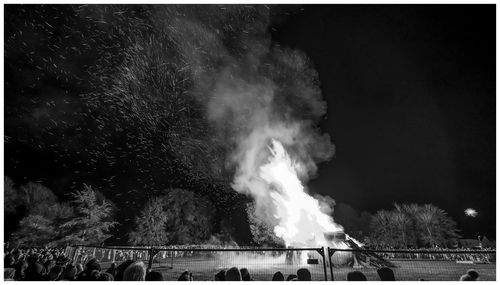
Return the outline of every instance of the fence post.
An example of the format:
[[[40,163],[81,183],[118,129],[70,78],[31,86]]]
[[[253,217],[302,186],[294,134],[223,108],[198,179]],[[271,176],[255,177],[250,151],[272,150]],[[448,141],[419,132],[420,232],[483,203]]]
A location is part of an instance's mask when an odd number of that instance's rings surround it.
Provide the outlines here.
[[[327,250],[328,255],[328,259],[330,270],[331,277],[331,281],[334,281],[333,269],[333,265],[332,262],[331,257],[333,253],[330,248],[329,246]]]
[[[148,252],[148,271],[152,269],[152,259],[153,249],[151,246]]]
[[[153,269],[152,268],[153,262],[154,257],[159,251],[154,248],[155,247],[150,247],[149,251],[147,252],[149,252],[148,269],[149,270]]]
[[[323,247],[321,247],[321,250],[323,262],[324,275],[325,281],[328,281],[327,274],[326,264],[325,253],[325,248]]]

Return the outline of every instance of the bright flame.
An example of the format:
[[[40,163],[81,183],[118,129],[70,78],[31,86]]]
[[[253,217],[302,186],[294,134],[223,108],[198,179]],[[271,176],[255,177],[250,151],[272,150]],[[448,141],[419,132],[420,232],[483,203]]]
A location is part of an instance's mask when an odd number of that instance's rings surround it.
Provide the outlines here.
[[[315,199],[306,193],[302,184],[297,175],[297,170],[300,164],[294,164],[281,143],[276,140],[272,140],[272,146],[270,147],[271,155],[267,164],[261,166],[259,170],[259,177],[265,181],[269,186],[270,196],[275,207],[274,215],[278,222],[274,229],[275,234],[284,240],[287,246],[325,246],[327,243],[324,233],[341,231],[344,229],[339,225],[335,224],[332,218],[321,211],[319,201]]]

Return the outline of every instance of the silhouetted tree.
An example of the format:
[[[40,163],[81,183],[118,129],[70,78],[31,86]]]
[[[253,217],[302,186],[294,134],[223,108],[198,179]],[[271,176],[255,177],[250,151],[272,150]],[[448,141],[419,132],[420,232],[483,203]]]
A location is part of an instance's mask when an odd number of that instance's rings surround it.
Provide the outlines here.
[[[10,218],[16,218],[20,220],[11,236],[6,237],[12,244],[30,246],[58,245],[60,226],[66,218],[71,217],[73,210],[68,204],[61,204],[50,189],[38,183],[31,182],[19,188],[14,188],[13,181],[6,177],[5,182],[5,205],[6,203],[5,214]]]
[[[103,242],[111,236],[108,232],[118,223],[112,220],[112,205],[104,198],[100,201],[98,200],[98,196],[91,186],[85,185],[83,190],[72,193],[74,199],[72,202],[75,208],[75,216],[61,226],[69,233],[64,238],[65,241],[86,244],[98,244]]]
[[[412,204],[395,204],[393,209],[389,211],[383,210],[378,211],[373,217],[371,221],[371,231],[370,240],[382,247],[389,247],[404,248],[416,246],[422,247],[445,246],[451,241],[459,237],[455,222],[449,217],[445,211],[431,204],[422,205]]]
[[[361,239],[370,232],[370,224],[371,216],[368,212],[363,212],[360,214],[351,206],[347,204],[343,203],[339,203],[335,206],[333,215],[335,222],[343,226],[346,233],[358,239]]]
[[[458,231],[456,227],[456,224],[450,216],[443,210],[431,204],[426,204],[421,206],[415,216],[420,243],[424,246],[445,246],[450,239],[455,239],[459,237]]]
[[[48,207],[57,203],[58,203],[58,199],[56,195],[48,188],[38,183],[30,182],[20,188],[21,203],[26,207],[28,214],[35,215],[43,215],[47,214]]]
[[[129,234],[129,241],[134,244],[149,245],[155,244],[159,245],[172,244],[195,244],[204,242],[210,238],[213,226],[215,210],[211,202],[206,197],[188,190],[176,189],[168,189],[163,196],[152,198],[146,205],[144,209],[136,220],[136,229]]]
[[[29,215],[22,219],[20,223],[17,231],[12,234],[11,242],[12,244],[21,245],[29,247],[36,247],[49,245],[49,247],[56,237],[55,228],[52,220],[40,215]]]
[[[258,245],[275,246],[280,247],[284,247],[285,243],[283,239],[277,237],[274,231],[274,225],[270,225],[270,217],[265,217],[255,210],[255,202],[247,203],[247,212],[250,229],[253,239],[254,243]]]
[[[61,245],[61,240],[65,233],[61,225],[73,216],[73,209],[69,203],[59,203],[57,198],[50,189],[39,184],[31,182],[17,190],[12,189],[17,192],[15,195],[15,205],[22,206],[25,210],[17,228],[10,238],[10,242],[13,244],[28,246],[56,246]],[[8,194],[11,199],[14,195]]]
[[[396,225],[397,225],[399,240],[400,240],[399,244],[404,248],[413,247],[417,245],[418,235],[416,224],[417,224],[414,216],[410,213],[409,213],[404,209],[408,208],[406,206],[395,203],[393,213]]]
[[[168,239],[166,225],[168,219],[164,211],[164,202],[162,198],[151,198],[146,204],[144,208],[136,219],[135,221],[136,225],[135,230],[129,234],[129,243],[136,245],[163,245],[168,244]]]
[[[396,226],[392,214],[392,212],[384,210],[379,210],[373,217],[370,224],[371,230],[371,234],[370,236],[372,241],[377,245],[383,247],[392,247],[396,245],[395,238]]]

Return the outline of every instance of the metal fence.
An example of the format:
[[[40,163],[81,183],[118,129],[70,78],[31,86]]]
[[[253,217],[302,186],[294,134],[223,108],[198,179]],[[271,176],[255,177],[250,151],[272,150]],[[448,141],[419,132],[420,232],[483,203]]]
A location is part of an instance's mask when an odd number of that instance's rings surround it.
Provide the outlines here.
[[[118,264],[128,259],[141,260],[153,270],[161,271],[166,280],[176,280],[186,270],[192,273],[195,280],[214,280],[214,276],[222,270],[226,270],[232,267],[247,268],[253,280],[270,281],[274,273],[279,271],[286,277],[292,274],[296,274],[298,269],[307,268],[311,273],[312,280],[318,281],[327,280],[326,248],[193,248],[166,248],[156,247],[152,248],[130,247],[99,247],[78,246],[67,248],[67,254],[76,263],[84,263],[94,257],[98,259],[104,269],[114,263]]]
[[[381,281],[376,270],[381,267],[388,267],[392,269],[396,280],[403,281],[415,281],[419,280],[440,281],[456,281],[470,269],[476,270],[479,274],[480,280],[491,281],[496,280],[496,251],[486,250],[475,251],[469,250],[379,250],[357,249],[338,249],[328,248],[328,259],[330,263],[330,280],[346,280],[348,272],[356,270],[362,272],[366,277],[368,281]],[[349,262],[343,263],[338,259],[349,260]]]
[[[226,270],[232,267],[247,268],[253,280],[270,281],[274,273],[279,271],[286,277],[292,274],[297,274],[297,269],[306,268],[311,272],[312,281],[336,280],[341,281],[347,279],[347,274],[352,271],[361,271],[369,281],[380,281],[376,270],[381,267],[388,267],[393,270],[396,280],[406,281],[417,280],[432,280],[455,281],[469,269],[475,269],[479,274],[481,280],[496,280],[496,251],[445,250],[384,250],[317,248],[197,248],[175,247],[103,247],[75,246],[66,248],[66,253],[76,263],[84,263],[94,257],[100,261],[102,268],[106,269],[113,263],[119,264],[128,259],[143,261],[147,266],[153,270],[162,272],[165,280],[176,280],[186,270],[190,271],[193,275],[194,280],[200,281],[207,280],[214,280],[215,274],[222,270]]]

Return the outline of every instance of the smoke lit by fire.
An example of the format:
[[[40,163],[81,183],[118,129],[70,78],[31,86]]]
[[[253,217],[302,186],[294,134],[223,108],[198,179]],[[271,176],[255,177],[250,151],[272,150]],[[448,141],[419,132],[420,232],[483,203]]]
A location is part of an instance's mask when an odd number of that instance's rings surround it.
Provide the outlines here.
[[[255,214],[273,228],[276,235],[289,246],[326,246],[324,233],[343,230],[340,225],[335,224],[328,210],[332,208],[321,199],[314,198],[307,193],[305,183],[317,173],[317,163],[328,160],[333,156],[334,147],[328,134],[323,134],[317,127],[317,123],[326,112],[326,103],[322,98],[318,74],[304,52],[283,47],[275,43],[268,32],[270,11],[261,6],[244,9],[236,5],[228,7],[234,17],[228,17],[232,27],[239,26],[246,32],[235,32],[228,38],[223,38],[219,30],[215,32],[194,20],[171,23],[184,32],[177,38],[193,48],[181,50],[189,64],[198,72],[193,73],[194,83],[193,92],[199,95],[198,100],[206,105],[207,117],[217,131],[219,136],[228,146],[227,161],[234,171],[232,187],[237,192],[251,196],[255,202]],[[185,34],[195,33],[196,45],[186,39]],[[241,14],[250,16],[241,18]],[[226,49],[229,40],[230,48]]]

